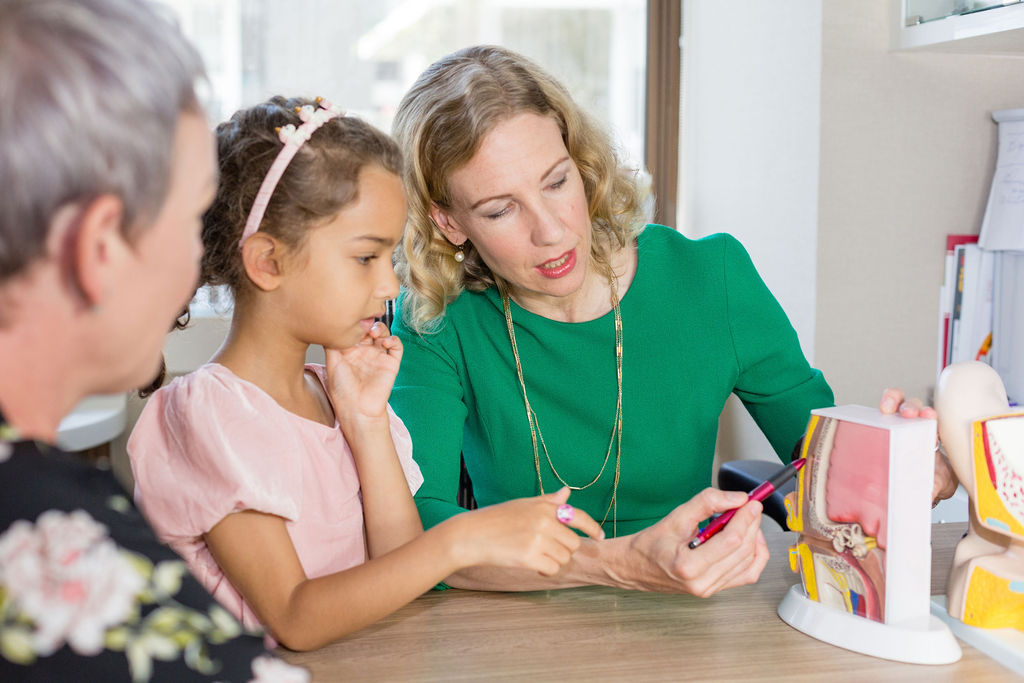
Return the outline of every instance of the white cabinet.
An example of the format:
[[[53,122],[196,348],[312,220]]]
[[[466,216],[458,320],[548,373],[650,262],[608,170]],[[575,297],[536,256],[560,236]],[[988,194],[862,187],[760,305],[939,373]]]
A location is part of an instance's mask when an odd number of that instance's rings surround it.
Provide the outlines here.
[[[915,5],[914,0],[893,0],[895,17],[894,17],[893,48],[900,50],[921,50],[983,54],[1024,54],[1024,2],[1020,0],[1008,0],[1006,4],[970,12],[917,22],[923,15],[915,14],[916,7],[921,7],[920,1]],[[946,0],[950,10],[962,3]],[[941,6],[942,2],[930,3]]]

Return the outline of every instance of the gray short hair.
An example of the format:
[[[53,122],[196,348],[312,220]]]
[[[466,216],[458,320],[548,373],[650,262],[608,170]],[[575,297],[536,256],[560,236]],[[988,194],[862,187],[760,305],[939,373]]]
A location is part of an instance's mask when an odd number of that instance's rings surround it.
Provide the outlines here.
[[[110,193],[121,198],[125,206],[124,234],[132,238],[159,209],[167,192],[175,132],[182,111],[200,111],[194,84],[203,74],[201,59],[181,33],[144,0],[0,0],[0,189],[0,284],[41,256],[51,220],[60,207]]]

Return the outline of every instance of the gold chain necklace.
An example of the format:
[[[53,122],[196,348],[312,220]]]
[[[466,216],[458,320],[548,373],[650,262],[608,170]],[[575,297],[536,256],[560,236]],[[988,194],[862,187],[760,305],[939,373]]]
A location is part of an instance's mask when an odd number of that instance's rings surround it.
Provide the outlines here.
[[[600,470],[594,478],[585,485],[575,486],[565,481],[556,470],[544,441],[536,414],[532,408],[528,398],[512,319],[508,292],[504,286],[499,286],[508,333],[524,401],[532,443],[535,467],[541,494],[544,494],[539,457],[538,438],[550,469],[559,482],[573,490],[584,490],[595,484],[602,476],[609,460],[613,445],[617,444],[614,479],[611,498],[601,523],[602,527],[611,513],[613,524],[613,537],[617,536],[617,490],[620,478],[622,422],[622,366],[623,348],[622,325],[617,286],[614,276],[609,275],[612,308],[614,313],[617,386],[617,398],[615,415],[609,445]]]

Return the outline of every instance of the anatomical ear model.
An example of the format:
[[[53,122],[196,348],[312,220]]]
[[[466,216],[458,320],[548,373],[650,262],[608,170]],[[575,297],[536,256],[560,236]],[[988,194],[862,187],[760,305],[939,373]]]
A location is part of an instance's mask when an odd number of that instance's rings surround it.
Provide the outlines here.
[[[791,549],[791,561],[794,571],[799,570],[809,598],[845,611],[882,622],[885,590],[884,560],[886,543],[884,538],[888,491],[888,434],[883,430],[833,418],[814,416],[805,438],[808,462],[797,489],[787,497],[790,529],[796,527],[802,532],[798,544]]]
[[[778,607],[778,615],[789,625],[822,641],[877,657],[921,664],[947,664],[959,660],[962,652],[948,626],[931,613],[931,494],[934,478],[935,420],[906,419],[863,406],[852,405],[812,410],[801,453],[807,460],[799,475],[797,490],[786,497],[789,529],[800,533],[789,554],[791,570],[800,574],[801,585],[792,586]]]
[[[929,566],[913,555],[915,549],[927,556],[930,530],[929,499],[932,474],[928,467],[934,442],[934,423],[928,420],[899,422],[894,416],[884,416],[877,410],[854,405],[813,412],[803,442],[807,464],[801,472],[797,490],[786,497],[790,528],[801,533],[790,554],[791,568],[800,572],[807,598],[880,623],[928,613]],[[894,572],[903,577],[890,586]],[[923,470],[912,465],[925,462]]]
[[[950,615],[970,625],[985,628],[1012,628],[1024,630],[1024,412],[1009,406],[1005,389],[997,373],[985,363],[969,362],[950,365],[940,374],[934,405],[939,415],[939,434],[948,459],[970,499],[968,533],[957,545],[947,589],[947,608]]]

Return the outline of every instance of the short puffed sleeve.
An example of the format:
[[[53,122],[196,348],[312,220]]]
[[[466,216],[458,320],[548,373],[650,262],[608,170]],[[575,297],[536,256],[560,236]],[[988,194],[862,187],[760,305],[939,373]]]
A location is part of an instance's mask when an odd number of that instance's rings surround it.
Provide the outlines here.
[[[300,442],[287,422],[287,413],[262,391],[215,364],[208,364],[157,391],[148,402],[134,428],[127,446],[135,481],[135,499],[163,542],[170,543],[203,535],[227,515],[244,510],[253,510],[295,520],[300,512],[302,470]]]
[[[419,467],[413,458],[413,445],[411,435],[402,420],[389,405],[388,409],[391,433],[398,457],[411,493],[415,494],[423,483],[424,479]]]

